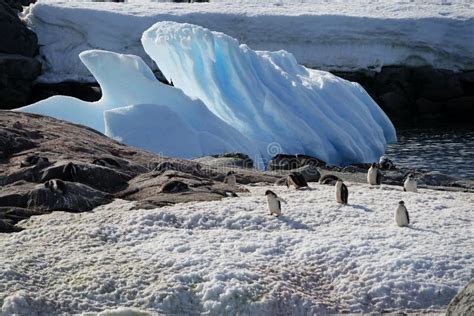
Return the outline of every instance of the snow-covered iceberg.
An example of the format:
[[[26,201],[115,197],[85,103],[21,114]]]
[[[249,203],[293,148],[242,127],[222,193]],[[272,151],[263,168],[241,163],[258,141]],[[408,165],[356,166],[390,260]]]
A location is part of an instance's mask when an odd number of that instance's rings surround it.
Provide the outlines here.
[[[255,146],[247,138],[213,114],[208,109],[200,100],[190,98],[179,89],[160,83],[140,57],[96,50],[90,50],[79,54],[82,61],[98,81],[102,89],[102,98],[96,102],[88,102],[65,96],[55,96],[19,109],[21,111],[46,115],[91,127],[125,143],[165,155],[186,158],[231,151],[245,152],[253,157],[260,158]]]
[[[274,52],[256,52],[231,37],[195,25],[172,22],[159,22],[144,33],[142,39],[145,50],[158,65],[169,80],[173,80],[175,88],[158,82],[150,69],[140,57],[95,50],[80,53],[80,58],[102,87],[103,97],[97,102],[87,102],[69,97],[57,96],[20,109],[24,111],[47,115],[92,127],[126,143],[167,155],[186,158],[228,151],[236,151],[248,154],[262,167],[262,158],[266,160],[276,153],[300,153],[314,156],[332,164],[376,161],[384,152],[387,143],[396,141],[395,130],[389,119],[360,85],[339,78],[327,72],[310,70],[298,64],[292,55],[284,51]]]

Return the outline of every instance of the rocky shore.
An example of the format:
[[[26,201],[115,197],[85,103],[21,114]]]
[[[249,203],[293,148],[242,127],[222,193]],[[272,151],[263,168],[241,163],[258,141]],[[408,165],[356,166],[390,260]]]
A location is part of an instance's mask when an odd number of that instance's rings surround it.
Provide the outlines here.
[[[324,162],[312,157],[302,156],[276,155],[269,164],[269,171],[260,171],[252,168],[251,158],[241,154],[227,154],[199,158],[192,161],[165,157],[121,144],[91,129],[46,117],[31,114],[7,111],[0,111],[0,232],[14,232],[22,229],[16,224],[23,219],[55,211],[86,212],[119,198],[138,202],[137,208],[151,208],[185,202],[218,200],[230,196],[237,196],[242,189],[224,184],[223,180],[228,170],[235,170],[237,182],[242,184],[263,183],[283,185],[288,173],[297,171],[303,174],[308,182],[317,182],[321,176],[332,174],[349,181],[365,182],[368,164],[340,167],[327,166]],[[474,192],[474,182],[453,177],[436,172],[417,173],[419,187]],[[384,184],[402,185],[405,175],[412,170],[393,169],[384,171]],[[60,179],[65,186],[58,188],[55,179]]]

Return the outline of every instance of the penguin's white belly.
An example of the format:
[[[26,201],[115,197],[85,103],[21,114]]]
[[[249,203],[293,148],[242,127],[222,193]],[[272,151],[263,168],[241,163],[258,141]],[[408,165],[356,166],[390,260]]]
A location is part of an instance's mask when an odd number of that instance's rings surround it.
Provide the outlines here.
[[[342,195],[341,192],[342,194],[341,186],[338,186],[336,183],[336,189],[335,193],[336,197],[336,202],[339,203],[343,203],[342,199]]]
[[[367,177],[368,183],[371,185],[376,185],[377,183],[377,170],[375,170],[371,168],[372,169],[369,169]]]
[[[412,180],[407,180],[409,179],[405,180],[404,185],[405,190],[409,192],[417,192],[417,182]]]
[[[226,179],[226,183],[229,185],[234,186],[236,185],[236,179],[234,175],[230,176],[229,175]]]
[[[276,198],[267,198],[268,205],[269,211],[270,214],[281,215],[280,203],[279,202]]]
[[[395,216],[395,221],[396,225],[401,226],[399,227],[406,226],[409,224],[406,211],[405,210],[405,209],[398,207],[400,208],[397,208]]]

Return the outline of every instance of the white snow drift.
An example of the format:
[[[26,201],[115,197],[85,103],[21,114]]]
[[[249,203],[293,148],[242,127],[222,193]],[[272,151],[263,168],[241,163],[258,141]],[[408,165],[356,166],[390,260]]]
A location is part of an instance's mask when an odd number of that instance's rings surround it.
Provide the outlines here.
[[[283,187],[247,187],[252,193],[220,201],[183,204],[151,210],[130,210],[134,203],[118,201],[89,213],[75,214],[56,212],[49,215],[33,217],[21,224],[26,229],[18,234],[0,234],[0,304],[4,314],[36,315],[38,311],[46,315],[112,309],[119,306],[169,314],[244,315],[303,315],[341,312],[424,311],[443,311],[451,299],[473,276],[474,249],[472,221],[474,214],[472,193],[441,192],[421,189],[419,194],[402,192],[400,187],[384,186],[380,189],[361,184],[348,183],[350,194],[348,207],[334,202],[334,187],[314,184],[311,191],[291,191]],[[268,216],[264,193],[269,188],[287,200],[280,218]],[[410,213],[411,225],[405,228],[396,227],[393,222],[394,210],[402,198]]]
[[[384,152],[387,143],[397,141],[393,124],[360,85],[339,78],[326,72],[310,70],[297,64],[293,56],[286,52],[256,52],[232,38],[194,25],[171,22],[159,22],[143,34],[142,40],[146,50],[178,89],[158,82],[149,68],[139,57],[94,50],[81,53],[81,58],[104,90],[100,101],[92,103],[62,96],[57,96],[20,109],[24,111],[47,115],[92,127],[125,143],[167,155],[187,158],[230,151],[244,152],[255,160],[257,166],[262,166],[262,158],[267,160],[276,153],[301,153],[314,156],[332,164],[342,164],[377,161]],[[269,151],[269,144],[278,144],[277,152]]]
[[[153,63],[143,50],[139,40],[143,32],[155,23],[161,21],[185,22],[203,26],[211,30],[225,33],[256,50],[277,51],[283,49],[293,54],[299,63],[314,69],[347,71],[360,70],[378,70],[384,65],[431,65],[437,68],[460,70],[474,69],[474,41],[472,37],[474,26],[474,3],[470,1],[444,1],[450,5],[441,5],[443,1],[428,1],[424,0],[408,1],[355,0],[351,1],[326,0],[300,1],[255,1],[251,3],[238,3],[246,1],[227,1],[223,3],[184,4],[137,1],[130,3],[93,3],[40,0],[25,12],[25,19],[38,36],[44,72],[40,79],[47,82],[58,82],[66,80],[94,80],[77,56],[80,52],[91,49],[100,49],[141,56],[150,67]]]

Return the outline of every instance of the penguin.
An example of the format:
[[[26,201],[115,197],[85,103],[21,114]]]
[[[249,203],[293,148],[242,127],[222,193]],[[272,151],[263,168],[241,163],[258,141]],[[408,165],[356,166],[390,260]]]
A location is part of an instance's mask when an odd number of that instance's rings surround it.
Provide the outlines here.
[[[48,158],[37,156],[39,155],[34,154],[29,156],[28,156],[20,163],[20,167],[26,167],[36,165],[41,166],[39,167],[44,166],[49,164],[49,162]]]
[[[281,213],[281,202],[287,203],[285,200],[277,196],[273,191],[269,190],[268,189],[265,193],[265,194],[267,198],[267,203],[270,216],[271,215],[276,215],[277,217],[282,214]]]
[[[407,192],[417,192],[417,182],[415,178],[413,173],[409,173],[405,181],[404,182],[404,191]]]
[[[346,205],[348,204],[348,197],[349,193],[347,187],[340,178],[336,183],[335,188],[336,202],[339,203]]]
[[[390,170],[395,169],[395,165],[394,164],[390,159],[385,156],[381,156],[379,160],[379,165],[380,169],[385,170]]]
[[[327,174],[320,178],[319,182],[320,184],[331,185],[335,185],[336,183],[339,179],[337,176],[331,174]]]
[[[370,185],[380,185],[381,183],[382,174],[378,167],[377,167],[376,163],[372,163],[371,167],[368,170],[367,176],[367,180]]]
[[[235,175],[234,171],[229,171],[224,179],[224,183],[229,185],[234,186],[237,184]]]
[[[395,212],[395,214],[394,221],[395,219],[395,224],[400,227],[407,226],[410,222],[409,215],[407,209],[404,204],[404,201],[400,201],[398,206]]]
[[[286,183],[287,187],[294,186],[295,189],[298,190],[305,187],[308,187],[308,184],[305,178],[301,173],[297,172],[293,172],[288,175]]]
[[[119,168],[121,167],[119,163],[114,159],[109,157],[106,157],[102,158],[94,159],[92,163],[96,165],[98,165],[110,168]]]
[[[53,179],[44,183],[44,186],[50,190],[51,192],[61,194],[65,194],[66,192],[66,185],[62,180],[58,179]]]

